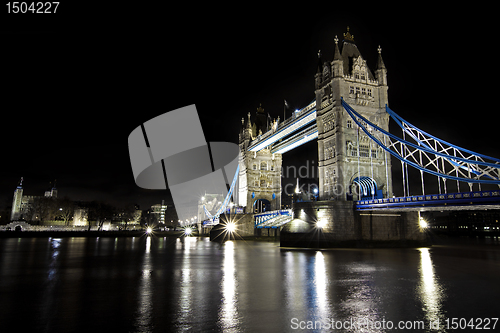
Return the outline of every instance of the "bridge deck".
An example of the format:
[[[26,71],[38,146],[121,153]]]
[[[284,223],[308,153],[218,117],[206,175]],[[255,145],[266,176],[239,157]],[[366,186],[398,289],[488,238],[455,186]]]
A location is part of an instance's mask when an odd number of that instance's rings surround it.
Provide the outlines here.
[[[388,210],[421,211],[463,210],[473,210],[496,209],[500,209],[500,189],[493,191],[464,192],[458,193],[438,194],[391,198],[356,201],[356,211]]]

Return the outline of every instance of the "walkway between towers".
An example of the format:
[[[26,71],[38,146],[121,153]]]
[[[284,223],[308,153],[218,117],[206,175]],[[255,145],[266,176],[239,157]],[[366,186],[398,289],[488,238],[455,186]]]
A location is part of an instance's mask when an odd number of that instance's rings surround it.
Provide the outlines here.
[[[289,208],[288,210],[278,210],[261,213],[254,215],[254,223],[255,228],[279,228],[292,220],[292,212]]]

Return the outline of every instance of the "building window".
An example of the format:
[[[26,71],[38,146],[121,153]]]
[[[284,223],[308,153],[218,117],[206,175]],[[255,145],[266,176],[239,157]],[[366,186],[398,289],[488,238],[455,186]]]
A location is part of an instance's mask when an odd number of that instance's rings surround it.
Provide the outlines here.
[[[347,128],[353,128],[352,121],[353,120],[347,120]]]
[[[368,97],[369,95],[371,98],[372,94],[372,89],[367,89],[368,93]]]
[[[361,90],[363,95],[366,95],[366,88],[362,88]]]
[[[359,148],[359,157],[370,157],[370,150],[368,145],[360,145]]]
[[[267,163],[265,162],[261,162],[261,165],[260,170],[267,170]]]
[[[265,179],[261,179],[260,182],[260,187],[266,187],[266,180]]]
[[[257,165],[255,164],[253,164],[253,170],[257,170]]]
[[[356,94],[359,94],[360,92],[360,87],[356,87]]]
[[[350,86],[349,88],[349,92],[350,94],[354,94],[355,93],[354,86]]]

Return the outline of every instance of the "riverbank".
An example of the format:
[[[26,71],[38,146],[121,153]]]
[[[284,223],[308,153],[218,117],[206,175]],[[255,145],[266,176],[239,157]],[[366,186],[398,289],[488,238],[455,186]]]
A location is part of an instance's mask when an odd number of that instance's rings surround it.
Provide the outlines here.
[[[133,230],[131,231],[0,231],[0,238],[8,238],[53,237],[57,238],[70,237],[139,237],[148,236],[149,234],[142,230]],[[175,231],[155,231],[150,235],[153,237],[186,237],[184,230],[179,230]],[[279,237],[246,236],[242,237],[236,237],[236,240],[274,242],[279,241]],[[192,234],[188,237],[209,237],[209,235],[204,235]]]

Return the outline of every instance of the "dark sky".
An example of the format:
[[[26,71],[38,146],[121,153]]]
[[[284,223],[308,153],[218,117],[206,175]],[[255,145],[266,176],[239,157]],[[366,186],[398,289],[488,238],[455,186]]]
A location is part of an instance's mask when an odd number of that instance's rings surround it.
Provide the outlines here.
[[[218,4],[155,7],[151,4],[135,3],[133,7],[90,7],[70,2],[60,4],[57,14],[2,14],[0,35],[2,120],[0,131],[0,208],[11,205],[13,191],[22,175],[26,194],[39,195],[56,179],[60,197],[66,195],[75,200],[106,200],[116,204],[134,202],[145,208],[169,197],[168,191],[150,191],[137,188],[133,178],[128,155],[127,139],[130,132],[142,123],[160,114],[191,104],[196,104],[207,141],[236,141],[242,119],[249,111],[253,113],[260,103],[272,117],[283,117],[283,99],[287,100],[292,109],[304,107],[314,98],[314,74],[316,70],[318,48],[329,61],[333,56],[335,34],[341,37],[348,26],[370,68],[374,69],[379,43],[388,72],[390,107],[417,126],[437,136],[469,149],[499,157],[496,122],[498,78],[497,50],[498,30],[488,8],[449,7],[445,8],[414,7],[408,5],[370,10],[352,4],[344,8],[310,3],[288,9],[273,10],[255,5],[233,5],[232,9]],[[313,142],[304,148],[285,154],[284,165],[317,158],[317,147]]]

